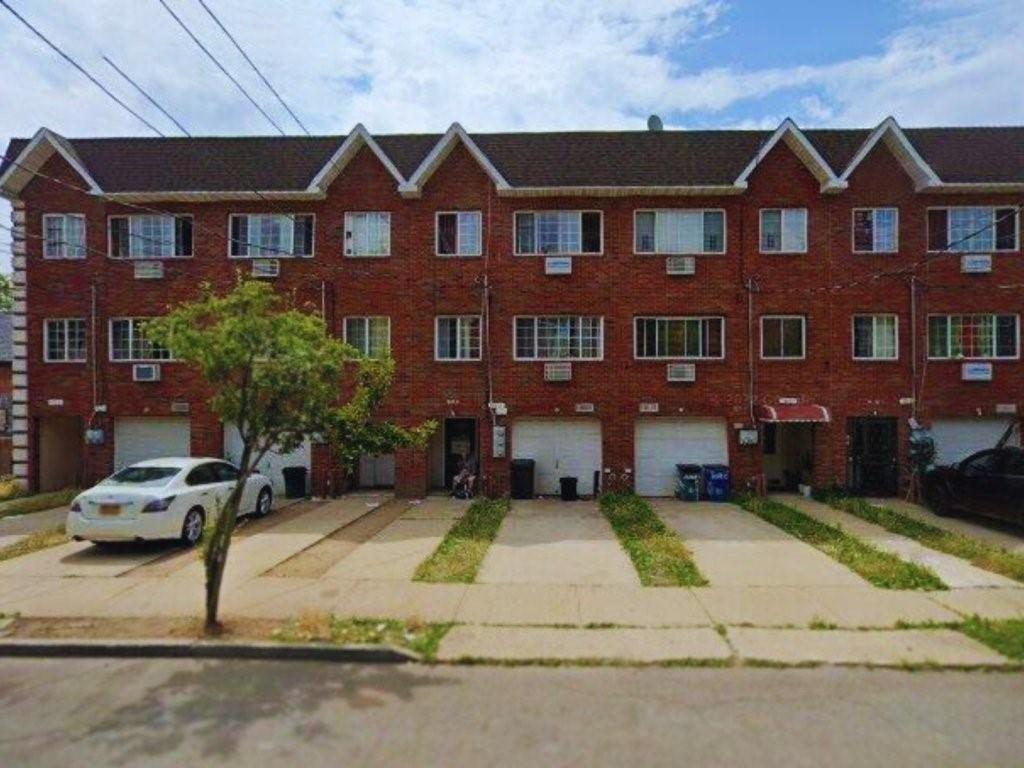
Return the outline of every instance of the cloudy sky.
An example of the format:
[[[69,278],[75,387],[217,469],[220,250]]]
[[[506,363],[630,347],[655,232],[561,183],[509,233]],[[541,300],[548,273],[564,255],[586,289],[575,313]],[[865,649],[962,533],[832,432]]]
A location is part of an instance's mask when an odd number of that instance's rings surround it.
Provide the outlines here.
[[[455,119],[472,131],[621,128],[643,128],[648,113],[660,113],[667,127],[774,127],[788,115],[804,126],[867,126],[892,113],[904,125],[1024,123],[1021,77],[1024,69],[1024,0],[560,0],[556,3],[539,0],[206,0],[313,133],[343,133],[361,121],[373,132],[442,131]],[[138,81],[193,134],[271,133],[275,130],[194,45],[157,0],[5,0],[161,130],[173,136],[178,129],[136,93],[102,60],[106,55]],[[39,41],[0,6],[0,145],[12,136],[29,136],[42,124],[68,136],[153,134]],[[196,0],[165,0],[288,133],[299,131]]]

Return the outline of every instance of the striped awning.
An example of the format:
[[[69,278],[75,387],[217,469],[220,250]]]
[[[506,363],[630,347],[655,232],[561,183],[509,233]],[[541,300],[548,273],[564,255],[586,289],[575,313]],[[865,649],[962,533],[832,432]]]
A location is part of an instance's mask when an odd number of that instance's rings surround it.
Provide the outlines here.
[[[830,413],[827,407],[811,404],[799,404],[795,405],[758,405],[758,417],[760,421],[784,423],[789,422],[830,422]]]

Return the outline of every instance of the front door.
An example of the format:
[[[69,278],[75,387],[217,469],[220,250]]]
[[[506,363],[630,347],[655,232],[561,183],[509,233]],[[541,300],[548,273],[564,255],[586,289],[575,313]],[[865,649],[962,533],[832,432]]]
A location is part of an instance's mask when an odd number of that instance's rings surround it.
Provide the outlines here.
[[[866,417],[850,419],[848,428],[850,473],[850,487],[854,493],[872,496],[889,496],[897,494],[898,474],[898,451],[897,420],[893,418]]]
[[[454,477],[458,472],[463,457],[471,457],[479,466],[479,458],[477,454],[476,419],[445,419],[444,432],[444,447],[445,459],[444,466],[445,488],[451,489]]]

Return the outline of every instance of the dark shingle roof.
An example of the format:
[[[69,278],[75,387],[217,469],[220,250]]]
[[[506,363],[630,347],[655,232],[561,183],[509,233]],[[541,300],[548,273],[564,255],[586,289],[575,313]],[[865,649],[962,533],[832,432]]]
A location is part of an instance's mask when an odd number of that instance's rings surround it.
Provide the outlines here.
[[[768,131],[722,130],[685,131],[552,132],[471,134],[473,139],[511,186],[682,186],[731,184],[772,134]],[[121,138],[73,139],[68,141],[102,189],[106,192],[303,190],[347,137],[343,136],[308,137]],[[1024,127],[1001,128],[939,128],[905,129],[906,136],[944,182],[1024,182]],[[837,174],[841,174],[870,133],[869,129],[811,129],[803,132]],[[440,134],[394,134],[373,137],[405,178],[409,178],[440,139]],[[13,139],[6,154],[14,158],[27,145],[27,139]]]

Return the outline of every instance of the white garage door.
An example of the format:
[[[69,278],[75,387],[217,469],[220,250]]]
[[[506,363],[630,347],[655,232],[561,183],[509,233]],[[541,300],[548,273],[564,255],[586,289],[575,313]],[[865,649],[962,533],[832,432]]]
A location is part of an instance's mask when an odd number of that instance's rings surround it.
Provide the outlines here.
[[[114,431],[114,448],[115,468],[119,469],[137,462],[149,459],[171,457],[190,457],[190,420],[186,417],[179,418],[123,418],[115,420]]]
[[[672,496],[676,489],[676,464],[686,463],[701,464],[728,464],[727,430],[725,421],[720,419],[646,419],[636,421],[635,434],[635,481],[637,494],[648,496]]]
[[[271,481],[275,497],[284,498],[285,490],[282,468],[294,466],[301,466],[307,468],[307,480],[308,472],[311,468],[311,450],[310,443],[308,439],[292,452],[282,453],[272,450],[267,453],[257,465],[257,469]],[[236,426],[232,424],[226,424],[224,430],[224,459],[236,464],[240,461],[242,452],[241,438]]]
[[[993,447],[1002,436],[1012,420],[1008,419],[981,419],[962,418],[958,419],[935,419],[932,424],[932,432],[936,445],[936,463],[941,465],[959,461],[976,452]],[[1009,444],[1019,445],[1019,431],[1016,431]]]
[[[599,421],[587,419],[569,420],[527,420],[514,422],[512,433],[513,458],[529,458],[535,460],[535,492],[539,495],[554,495],[560,492],[559,479],[564,476],[574,476],[578,478],[578,492],[587,495],[594,493],[593,474],[601,469],[601,426]]]

